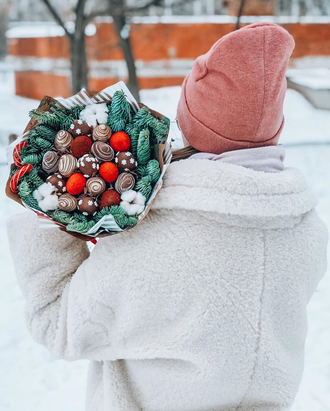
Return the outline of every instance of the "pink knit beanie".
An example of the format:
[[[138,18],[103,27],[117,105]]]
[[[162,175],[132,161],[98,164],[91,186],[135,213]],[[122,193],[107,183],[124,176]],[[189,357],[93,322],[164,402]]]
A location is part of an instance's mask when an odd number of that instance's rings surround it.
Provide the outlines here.
[[[198,150],[218,154],[232,150],[270,145],[276,145],[284,124],[283,105],[287,85],[285,75],[288,61],[294,47],[294,41],[291,35],[284,29],[276,24],[266,23],[255,23],[233,32],[219,39],[207,53],[198,57],[195,62],[191,71],[184,80],[177,111],[178,123],[183,134],[189,144]]]

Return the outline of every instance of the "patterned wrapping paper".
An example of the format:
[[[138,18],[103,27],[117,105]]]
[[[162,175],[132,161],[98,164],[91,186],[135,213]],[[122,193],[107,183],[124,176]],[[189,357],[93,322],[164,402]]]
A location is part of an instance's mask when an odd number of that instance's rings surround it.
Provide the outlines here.
[[[69,109],[75,106],[84,106],[89,104],[102,103],[109,103],[112,97],[116,91],[123,90],[128,101],[135,112],[144,104],[138,104],[124,82],[121,81],[97,93],[89,92],[83,89],[77,94],[66,99],[60,98],[54,99],[50,97],[45,97],[41,102],[38,108],[41,111],[51,111],[61,107]],[[140,214],[136,225],[139,225],[148,213],[157,194],[162,186],[162,180],[167,168],[171,161],[172,154],[170,145],[167,141],[167,143],[155,145],[155,157],[159,162],[161,174],[159,179],[153,188],[151,195],[145,206],[145,210]],[[111,235],[134,228],[121,229],[115,221],[113,215],[106,215],[99,221],[86,233],[80,235],[91,237],[103,237]],[[6,186],[6,195],[25,207],[34,211],[40,216],[39,223],[42,228],[61,228],[65,230],[65,225],[53,220],[45,213],[30,207],[22,201],[18,194],[13,193],[9,188],[10,176]],[[7,161],[10,172],[14,164],[13,157],[13,151],[16,145],[23,141],[27,140],[30,130],[36,125],[36,121],[30,120],[23,134],[6,148]],[[163,115],[149,108],[152,115],[157,118],[164,119]]]

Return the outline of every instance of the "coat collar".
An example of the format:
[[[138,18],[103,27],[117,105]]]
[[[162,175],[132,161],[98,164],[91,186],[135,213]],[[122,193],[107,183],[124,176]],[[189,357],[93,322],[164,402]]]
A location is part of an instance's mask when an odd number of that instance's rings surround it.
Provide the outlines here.
[[[169,209],[174,208],[215,212],[224,214],[271,217],[280,216],[296,216],[306,213],[315,207],[318,201],[308,186],[302,173],[294,168],[286,168],[278,173],[268,173],[249,169],[241,166],[224,163],[198,159],[199,160],[188,159],[178,161],[170,164],[164,176],[163,185],[151,208],[156,209],[162,208]]]

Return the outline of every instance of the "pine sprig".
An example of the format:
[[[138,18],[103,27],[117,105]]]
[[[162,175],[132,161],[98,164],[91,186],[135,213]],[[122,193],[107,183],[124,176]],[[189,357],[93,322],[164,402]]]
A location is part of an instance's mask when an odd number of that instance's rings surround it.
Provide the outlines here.
[[[150,139],[150,133],[148,129],[145,129],[140,132],[138,140],[137,151],[137,158],[138,164],[142,165],[146,165],[150,159],[151,154]]]
[[[107,123],[110,128],[115,132],[124,130],[127,124],[132,120],[131,107],[128,101],[127,101],[125,93],[121,90],[115,92],[112,98],[111,104],[108,117]]]
[[[139,164],[136,169],[135,171],[136,171],[139,177],[142,177],[147,175],[148,173],[147,165],[141,165]]]
[[[37,125],[30,131],[29,136],[30,140],[35,138],[40,137],[49,141],[52,142],[54,141],[57,131],[54,129],[50,127],[40,124],[41,125]]]
[[[157,182],[159,178],[161,173],[160,171],[160,167],[159,162],[155,159],[151,159],[148,163],[146,167],[147,171],[148,176],[149,175],[151,179],[151,183],[155,183]]]
[[[74,212],[73,217],[76,222],[82,222],[86,223],[88,222],[88,218],[84,215],[79,213],[75,213]]]
[[[72,215],[64,211],[57,209],[55,210],[47,213],[53,219],[58,222],[66,225],[74,222],[74,219]]]
[[[34,166],[40,164],[42,159],[42,155],[38,154],[31,154],[21,159],[22,166],[23,165],[30,164]]]
[[[140,132],[138,127],[132,123],[130,123],[126,126],[125,131],[130,137],[131,141],[131,145],[130,150],[134,157],[138,156],[137,155],[137,149],[139,134]]]
[[[32,194],[30,194],[23,197],[21,197],[22,201],[30,207],[38,210],[42,210],[41,209],[39,206],[38,201],[34,198]]]
[[[35,166],[32,170],[23,177],[28,183],[30,187],[32,192],[44,183],[44,182],[40,176],[38,175],[38,171],[36,167]]]
[[[135,186],[135,190],[141,192],[146,198],[148,200],[150,195],[152,191],[152,179],[150,175],[147,175],[138,180]]]
[[[22,179],[18,187],[19,192],[19,196],[22,198],[28,197],[28,196],[32,194],[32,191],[27,181]]]
[[[158,119],[152,115],[148,108],[144,106],[138,110],[133,119],[133,123],[141,129],[148,128],[151,132],[151,139],[152,137],[151,145],[158,143],[165,143],[169,132],[170,123],[166,116],[163,120]]]
[[[125,211],[121,206],[112,206],[110,207],[105,207],[94,216],[95,220],[98,221],[104,217],[105,216],[111,214],[116,222],[120,228],[124,229],[126,228],[135,226],[137,222],[137,218],[133,216],[128,216]]]
[[[61,129],[64,130],[68,130],[75,119],[74,117],[70,115],[71,116],[67,116],[62,119],[61,124]]]
[[[51,142],[44,139],[40,137],[37,137],[35,141],[32,145],[38,148],[39,148],[39,150],[47,151],[54,147],[54,144]]]
[[[38,124],[41,125],[47,126],[56,130],[60,130],[61,128],[62,123],[66,120],[67,116],[67,114],[62,110],[58,110],[54,112],[48,112],[50,111],[43,112],[41,113],[36,110],[31,110],[29,114],[32,119],[38,121]]]
[[[85,107],[76,106],[71,109],[68,110],[67,114],[74,119],[79,119],[81,111],[85,109]]]
[[[95,224],[95,221],[93,220],[88,221],[90,222],[73,222],[67,225],[66,228],[67,231],[71,231],[81,233],[85,233],[89,231]]]

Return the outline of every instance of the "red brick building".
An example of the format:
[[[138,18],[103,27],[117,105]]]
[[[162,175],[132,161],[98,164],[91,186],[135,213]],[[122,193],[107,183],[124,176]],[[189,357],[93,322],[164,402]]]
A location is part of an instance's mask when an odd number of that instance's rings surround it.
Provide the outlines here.
[[[135,18],[131,24],[130,33],[133,50],[136,62],[140,88],[153,88],[165,86],[180,85],[184,77],[190,69],[196,57],[208,51],[214,42],[224,35],[234,30],[237,18],[229,16],[189,17],[166,16],[161,17],[147,17]],[[70,84],[70,64],[69,44],[60,27],[49,25],[40,29],[40,35],[34,26],[29,36],[29,29],[20,27],[9,30],[8,35],[9,53],[15,70],[16,94],[32,98],[41,99],[45,94],[66,97],[71,95]],[[112,23],[108,20],[96,20],[92,35],[87,36],[87,52],[89,64],[89,89],[99,90],[119,80],[125,80],[127,71],[122,52],[117,45],[117,40]],[[293,35],[296,45],[291,61],[292,67],[304,67],[317,64],[330,66],[330,21],[326,18],[316,20],[285,18],[278,20],[273,17],[254,17],[242,16],[242,24],[247,24],[258,19],[278,22]]]

